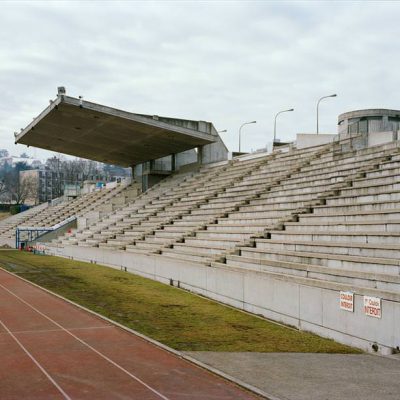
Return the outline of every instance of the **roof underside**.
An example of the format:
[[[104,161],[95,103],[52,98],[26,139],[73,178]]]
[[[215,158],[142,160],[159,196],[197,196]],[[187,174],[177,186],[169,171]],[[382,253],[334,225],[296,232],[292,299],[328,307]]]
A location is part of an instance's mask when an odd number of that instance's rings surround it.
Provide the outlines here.
[[[16,137],[16,143],[32,146],[107,163],[125,166],[131,166],[214,142],[216,137],[208,133],[157,120],[157,117],[139,115],[84,101],[80,103],[79,99],[66,96],[60,96]]]

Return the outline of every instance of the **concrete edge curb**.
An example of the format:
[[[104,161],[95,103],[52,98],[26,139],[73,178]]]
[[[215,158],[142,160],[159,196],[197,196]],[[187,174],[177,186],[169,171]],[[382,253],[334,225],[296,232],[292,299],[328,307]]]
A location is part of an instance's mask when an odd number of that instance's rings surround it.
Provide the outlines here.
[[[113,320],[87,308],[77,303],[47,289],[16,274],[0,267],[5,272],[39,289],[45,292],[81,309],[126,331],[148,342],[193,364],[235,384],[268,400],[284,400],[267,393],[260,389],[236,378],[202,362],[190,356],[188,356],[174,349],[144,335]]]

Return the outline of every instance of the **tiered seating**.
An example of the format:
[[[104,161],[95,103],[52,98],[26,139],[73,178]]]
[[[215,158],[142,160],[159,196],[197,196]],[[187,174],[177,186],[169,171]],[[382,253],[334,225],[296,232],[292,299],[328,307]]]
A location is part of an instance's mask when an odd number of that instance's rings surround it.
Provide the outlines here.
[[[152,200],[160,197],[169,190],[189,178],[194,173],[183,173],[168,177],[131,201],[119,206],[95,223],[84,229],[78,230],[70,236],[62,238],[57,242],[67,245],[96,246],[101,242],[112,236],[112,232],[118,224],[122,226],[130,221],[130,217],[142,208],[151,203]],[[120,231],[118,227],[117,232]]]
[[[63,239],[61,243],[126,250],[135,253],[158,254],[164,257],[197,262],[216,267],[250,269],[354,284],[394,291],[400,283],[400,249],[400,162],[399,141],[357,151],[341,152],[341,142],[302,150],[293,149],[287,152],[275,152],[271,155],[250,156],[201,168],[198,172],[174,174],[126,205],[122,205],[109,215],[87,229],[78,232],[72,237]]]
[[[15,240],[15,229],[18,227],[51,227],[60,223],[71,216],[84,214],[90,211],[95,210],[102,205],[113,202],[115,198],[123,197],[128,190],[127,185],[118,185],[112,189],[104,188],[85,195],[80,196],[71,201],[65,201],[53,206],[41,205],[39,211],[36,207],[26,212],[27,216],[22,213],[20,218],[16,219],[3,230],[0,236],[5,240]]]
[[[282,185],[280,191],[298,186],[305,193],[318,185],[328,185],[332,182],[342,181],[343,186],[336,195],[327,196],[325,204],[312,206],[312,213],[300,214],[298,222],[284,222],[284,230],[270,230],[268,239],[255,238],[254,247],[240,247],[237,255],[226,255],[226,264],[213,263],[214,266],[226,266],[266,271],[280,274],[300,276],[321,280],[339,282],[365,287],[398,292],[400,288],[400,205],[400,155],[398,149],[399,144],[396,142],[388,145],[366,149],[353,153],[346,153],[340,156],[325,155]],[[346,169],[349,174],[347,179],[345,173]],[[362,171],[358,176],[353,174]]]
[[[331,150],[331,145],[301,150],[295,150],[288,153],[275,154],[268,163],[258,170],[254,171],[241,181],[236,183],[215,198],[196,210],[196,218],[203,222],[184,237],[182,241],[171,244],[170,248],[161,248],[160,252],[165,256],[194,261],[207,262],[237,245],[246,243],[253,236],[261,233],[272,224],[278,224],[285,220],[290,219],[293,212],[315,198],[309,194],[293,201],[282,201],[283,194],[279,193],[280,184],[298,171],[308,165],[312,160],[317,159],[323,154]],[[174,225],[180,225],[180,221],[174,221],[173,225],[164,227],[165,231],[174,229]],[[269,200],[274,198],[273,204]],[[192,219],[192,215],[185,218]],[[273,197],[280,195],[277,199]]]
[[[15,242],[15,230],[17,226],[23,224],[27,220],[33,216],[43,211],[49,204],[45,203],[34,207],[33,207],[25,211],[6,218],[0,221],[0,246],[5,245],[13,246]]]
[[[179,240],[192,231],[202,226],[208,221],[228,210],[232,210],[238,205],[234,202],[226,203],[230,188],[235,187],[253,173],[263,167],[272,157],[266,155],[259,157],[239,160],[235,160],[228,168],[222,168],[215,167],[206,169],[197,186],[189,185],[183,198],[178,198],[167,208],[144,223],[147,231],[142,239],[137,238],[133,244],[126,246],[127,251],[140,252],[157,251],[161,247]],[[219,204],[220,196],[224,196],[224,205]],[[238,202],[244,202],[241,198]]]
[[[191,212],[229,186],[266,162],[269,157],[260,157],[253,159],[204,167],[197,173],[179,183],[177,181],[180,174],[170,181],[171,186],[160,185],[159,195],[137,201],[131,206],[120,211],[121,218],[111,225],[100,227],[101,231],[92,235],[84,241],[78,241],[78,245],[98,245],[102,247],[122,248],[126,247],[128,251],[148,251],[149,246],[163,244],[169,240],[175,240],[176,234],[175,232],[168,236],[159,237],[150,235],[164,225]]]
[[[380,150],[355,160],[351,153],[341,158],[339,164],[337,160],[329,161],[333,156],[332,150],[319,158],[314,155],[315,160],[311,160],[309,165],[298,166],[299,171],[291,173],[290,177],[281,179],[279,185],[273,185],[254,199],[250,200],[249,205],[241,206],[238,211],[232,212],[225,218],[220,218],[213,224],[208,224],[204,230],[196,232],[196,236],[185,238],[184,244],[174,244],[174,249],[162,251],[164,255],[176,256],[180,253],[179,258],[208,261],[218,255],[222,255],[228,248],[232,249],[258,235],[263,235],[265,230],[277,228],[285,221],[292,219],[312,206],[322,202],[325,197],[331,195],[343,185],[347,185],[346,180],[369,166],[374,158],[383,159],[385,153]],[[286,158],[298,160],[298,152],[286,155]],[[332,167],[337,163],[337,172],[333,174]],[[215,248],[214,254],[211,258],[209,248]],[[322,175],[323,168],[328,175]],[[203,254],[199,255],[199,248]],[[281,159],[278,165],[283,164]]]

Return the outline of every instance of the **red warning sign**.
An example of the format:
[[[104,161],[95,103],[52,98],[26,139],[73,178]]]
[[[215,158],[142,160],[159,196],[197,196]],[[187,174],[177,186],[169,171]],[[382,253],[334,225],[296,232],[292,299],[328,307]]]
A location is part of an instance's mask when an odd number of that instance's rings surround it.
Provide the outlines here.
[[[364,313],[368,316],[376,318],[381,318],[381,299],[376,297],[364,296]]]

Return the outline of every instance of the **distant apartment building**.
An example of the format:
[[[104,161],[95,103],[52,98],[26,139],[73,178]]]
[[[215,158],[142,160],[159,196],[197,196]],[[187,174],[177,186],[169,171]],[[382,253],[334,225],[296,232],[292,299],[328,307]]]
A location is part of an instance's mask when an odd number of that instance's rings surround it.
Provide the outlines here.
[[[64,184],[63,173],[53,171],[47,168],[40,168],[42,169],[27,170],[19,172],[20,185],[27,185],[31,186],[28,196],[26,198],[25,203],[30,205],[43,203],[54,199],[63,195]]]

